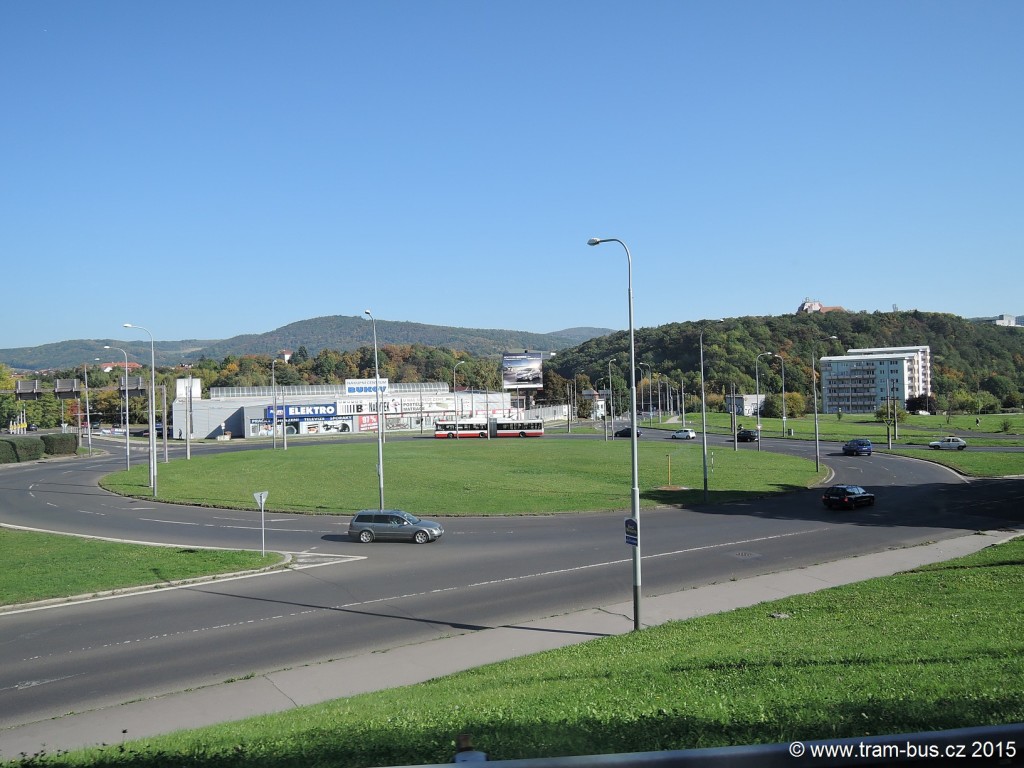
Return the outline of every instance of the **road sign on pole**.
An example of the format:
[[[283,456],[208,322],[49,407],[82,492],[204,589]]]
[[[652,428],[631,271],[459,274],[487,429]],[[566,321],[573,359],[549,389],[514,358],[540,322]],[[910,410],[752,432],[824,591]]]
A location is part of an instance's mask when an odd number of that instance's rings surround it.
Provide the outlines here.
[[[267,490],[253,493],[254,498],[258,504],[261,514],[261,555],[265,557],[265,518],[264,507],[268,494]]]

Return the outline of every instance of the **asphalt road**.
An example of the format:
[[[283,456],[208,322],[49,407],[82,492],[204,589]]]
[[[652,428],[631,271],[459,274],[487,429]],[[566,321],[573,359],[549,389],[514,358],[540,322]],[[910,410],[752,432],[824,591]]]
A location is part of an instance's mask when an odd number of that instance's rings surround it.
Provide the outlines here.
[[[447,532],[441,541],[428,545],[351,543],[345,535],[348,517],[267,514],[267,549],[296,553],[298,567],[282,572],[0,614],[0,728],[306,663],[347,656],[629,599],[632,594],[631,552],[624,542],[623,513],[517,518],[442,518]],[[650,595],[959,535],[966,531],[1005,527],[1024,520],[1024,483],[1017,481],[965,481],[937,465],[891,456],[843,457],[835,444],[821,444],[821,460],[836,471],[836,481],[867,485],[879,495],[875,507],[840,513],[825,510],[816,491],[723,506],[645,510],[642,516],[644,594]],[[125,499],[100,491],[96,478],[122,466],[115,446],[113,455],[0,468],[0,523],[145,542],[260,549],[259,511],[212,510]],[[814,443],[765,439],[761,450],[782,450],[814,458]],[[712,451],[733,450],[731,441],[710,437]],[[738,449],[755,452],[758,446],[744,443]]]

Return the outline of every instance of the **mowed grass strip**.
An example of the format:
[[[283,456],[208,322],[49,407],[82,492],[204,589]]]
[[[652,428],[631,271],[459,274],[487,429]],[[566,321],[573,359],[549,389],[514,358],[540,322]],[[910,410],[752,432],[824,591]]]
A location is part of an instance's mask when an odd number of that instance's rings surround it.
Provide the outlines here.
[[[262,568],[281,562],[281,555],[269,552],[264,558],[259,552],[229,551],[135,545],[66,536],[0,528],[0,604],[9,605],[40,600],[91,594],[98,592]]]
[[[1024,475],[1024,452],[972,452],[969,448],[962,451],[917,450],[895,449],[884,452],[935,462],[951,468],[962,474],[974,477],[1000,477]]]
[[[405,509],[417,515],[486,515],[541,514],[629,509],[631,474],[630,441],[535,439],[395,440],[384,445],[385,506]],[[286,450],[250,450],[177,460],[159,466],[159,500],[220,507],[257,508],[252,493],[267,490],[266,510],[345,514],[378,506],[377,447],[373,442],[291,446]],[[769,453],[720,447],[709,450],[709,501],[716,503],[806,488],[824,476],[808,460]],[[642,505],[700,503],[704,494],[701,444],[667,440],[638,444],[639,483]],[[101,486],[126,495],[148,497],[148,468],[140,466],[104,477]]]
[[[467,729],[494,760],[677,749],[891,734],[1021,722],[1024,710],[1024,541],[1016,540],[967,557],[902,574],[608,638],[491,665],[417,685],[334,701],[279,714],[42,760],[41,765],[134,766],[181,765],[224,768],[399,765],[448,762],[454,750],[454,735]]]

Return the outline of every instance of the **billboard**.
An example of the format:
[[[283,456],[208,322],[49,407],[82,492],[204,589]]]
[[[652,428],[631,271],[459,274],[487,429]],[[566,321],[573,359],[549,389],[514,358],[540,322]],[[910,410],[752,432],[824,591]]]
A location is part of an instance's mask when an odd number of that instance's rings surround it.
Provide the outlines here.
[[[538,352],[526,352],[519,353],[503,352],[502,361],[502,380],[504,389],[541,389],[543,385],[542,374],[542,354]]]

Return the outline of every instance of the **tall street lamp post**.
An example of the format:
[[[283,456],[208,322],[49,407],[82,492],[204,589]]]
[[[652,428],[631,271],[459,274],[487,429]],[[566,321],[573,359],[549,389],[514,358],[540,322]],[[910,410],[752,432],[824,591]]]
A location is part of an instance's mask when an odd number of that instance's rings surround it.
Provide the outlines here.
[[[124,356],[125,361],[124,372],[124,419],[125,441],[126,470],[130,470],[130,449],[128,423],[129,419],[128,392],[128,356],[126,351],[121,348],[105,345],[103,349],[115,349],[121,352]]]
[[[88,366],[87,362],[83,364],[85,395],[86,417],[88,450],[90,456],[92,456],[92,431],[93,431],[89,401]]]
[[[759,371],[758,366],[760,357],[766,356],[770,356],[774,353],[766,352],[757,355],[755,359],[755,406],[757,414],[757,422],[758,446],[757,450],[760,452],[761,448],[760,442],[761,430],[761,403],[759,393]]]
[[[651,412],[652,410],[651,405],[653,398],[651,387],[651,383],[653,380],[653,374],[652,365],[641,362],[636,365],[640,368],[642,375],[642,370],[645,366],[648,371],[649,384],[648,391],[648,403],[646,411]],[[642,401],[641,406],[642,408]]]
[[[703,499],[705,504],[708,503],[709,495],[708,469],[707,452],[707,435],[706,412],[704,366],[703,337],[707,323],[703,323],[699,335],[701,398],[702,436],[703,484]],[[722,322],[722,320],[715,320],[709,322]]]
[[[157,462],[155,416],[156,389],[155,380],[155,340],[153,335],[147,328],[129,323],[125,323],[123,327],[141,330],[149,335],[151,344],[151,365],[149,395],[149,439],[150,461],[150,484],[153,490],[153,496],[157,496]]]
[[[458,361],[453,367],[453,386],[452,390],[453,396],[453,407],[455,426],[456,439],[459,439],[458,410],[458,401],[456,391],[456,376],[457,368],[467,361]]]
[[[787,418],[786,414],[785,385],[785,359],[779,354],[774,354],[774,356],[780,359],[782,367],[782,436],[786,437],[786,428]]]
[[[276,384],[276,366],[277,358],[272,360],[272,408],[273,406],[272,420],[273,449],[276,450],[277,444],[278,407],[277,391]]]
[[[815,359],[817,356],[817,343],[812,344],[812,391],[814,407],[815,448],[815,452],[816,472],[820,467],[819,423],[818,418],[817,395],[817,383],[815,369]],[[827,340],[836,340],[837,336],[829,336]]]
[[[377,470],[379,482],[379,510],[384,511],[384,474],[383,455],[384,419],[380,387],[379,364],[378,355],[377,336],[375,326],[375,320],[370,310],[363,311],[371,320],[373,334],[375,377],[377,424],[378,459]]]
[[[631,511],[636,537],[632,555],[633,569],[634,631],[641,628],[641,560],[640,537],[640,501],[638,483],[638,461],[636,395],[635,373],[636,367],[634,333],[634,321],[631,254],[625,243],[616,238],[589,238],[588,245],[595,246],[605,242],[618,242],[626,252],[628,271],[628,302],[630,373],[630,400],[631,418],[630,425],[632,482],[631,493]]]

